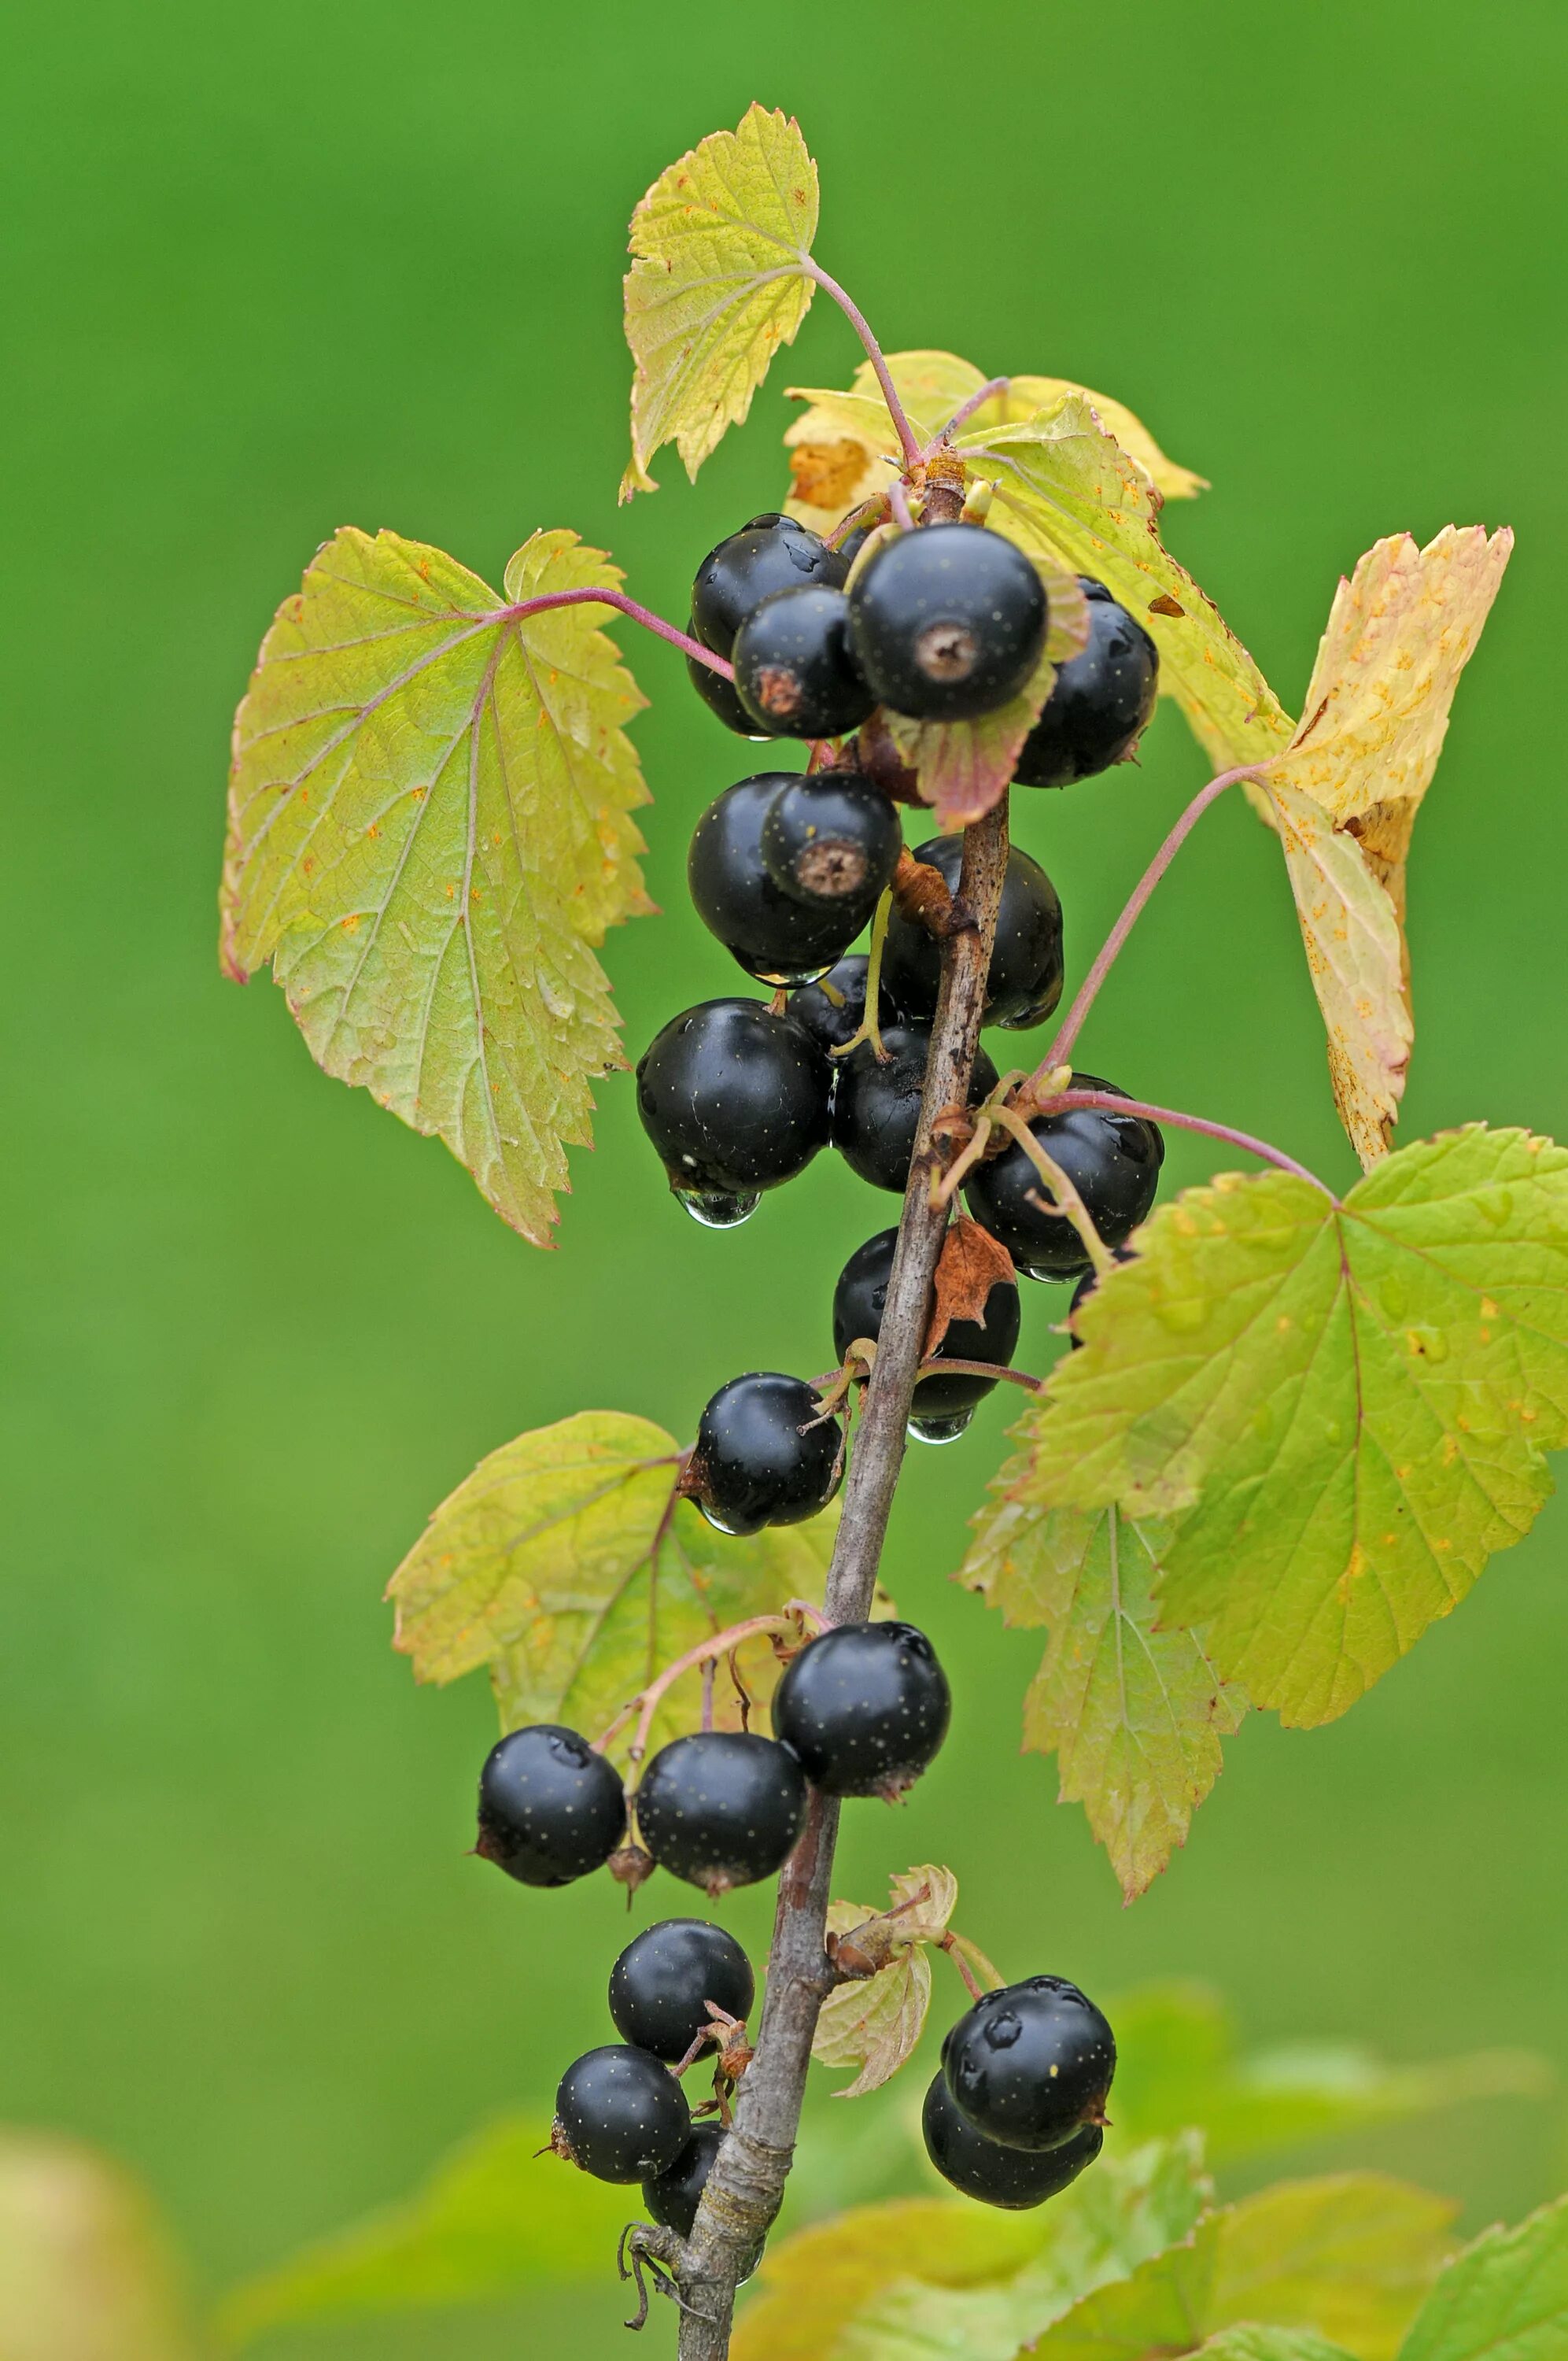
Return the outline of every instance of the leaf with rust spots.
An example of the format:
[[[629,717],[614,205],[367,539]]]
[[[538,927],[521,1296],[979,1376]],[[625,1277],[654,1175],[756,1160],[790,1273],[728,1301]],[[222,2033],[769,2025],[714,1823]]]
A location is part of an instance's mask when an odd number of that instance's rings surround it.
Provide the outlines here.
[[[793,342],[816,290],[804,268],[817,225],[818,187],[816,169],[795,120],[753,103],[735,131],[714,132],[664,171],[636,207],[630,228],[632,265],[624,281],[626,335],[635,364],[630,409],[631,458],[621,485],[621,499],[656,489],[647,466],[659,448],[673,441],[692,479],[731,423],[741,423],[779,346]]]
[[[992,1290],[999,1284],[1015,1282],[1015,1271],[1009,1251],[977,1222],[961,1215],[946,1232],[934,1278],[935,1301],[930,1327],[924,1346],[923,1358],[937,1355],[954,1320],[983,1323]]]
[[[520,617],[513,609],[545,592],[620,588],[621,573],[569,531],[535,533],[508,566],[504,598],[436,548],[346,527],[313,559],[301,591],[280,607],[236,719],[221,906],[223,965],[242,982],[269,961],[313,1054],[326,1071],[367,1090],[415,1130],[443,1138],[503,1218],[536,1244],[546,1244],[567,1175],[565,1146],[590,1140],[591,1078],[625,1064],[607,980],[594,952],[610,925],[649,910],[636,858],[643,846],[630,814],[647,796],[624,726],[644,702],[601,625],[612,610],[588,603]]]
[[[828,1931],[837,1943],[848,1937],[856,1979],[830,1992],[820,2014],[811,2055],[828,2068],[856,2069],[856,2079],[834,2096],[860,2096],[884,2084],[913,2052],[922,2031],[931,1995],[931,1968],[922,1947],[941,1940],[956,1904],[957,1882],[950,1871],[930,1864],[909,1870],[893,1878],[889,1909],[882,1913],[853,1904],[833,1903],[828,1911]]]

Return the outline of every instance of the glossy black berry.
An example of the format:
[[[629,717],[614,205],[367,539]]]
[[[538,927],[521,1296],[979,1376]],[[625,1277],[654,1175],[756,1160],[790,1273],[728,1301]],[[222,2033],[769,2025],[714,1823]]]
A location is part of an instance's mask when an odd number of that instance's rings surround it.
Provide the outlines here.
[[[627,1817],[622,1779],[612,1764],[576,1732],[562,1726],[543,1723],[512,1730],[490,1751],[480,1775],[477,1851],[522,1883],[543,1887],[561,1886],[601,1866],[622,1841]]]
[[[834,1348],[840,1364],[857,1338],[878,1340],[897,1235],[892,1227],[870,1238],[848,1259],[835,1289],[832,1312]],[[950,1320],[935,1358],[985,1362],[1003,1368],[1011,1365],[1020,1331],[1020,1305],[1016,1282],[1000,1279],[990,1290],[981,1321]],[[994,1389],[995,1380],[965,1373],[932,1374],[917,1381],[912,1401],[912,1413],[924,1420],[943,1420],[972,1408]]]
[[[627,2183],[644,2180],[667,2170],[679,2158],[691,2136],[690,2110],[680,2082],[660,2060],[639,2048],[608,2044],[584,2054],[565,2072],[557,2090],[554,2147],[586,2171],[609,2182]]]
[[[696,2039],[713,2021],[704,2004],[710,2000],[730,2016],[745,2020],[755,1999],[754,1977],[747,1955],[736,1938],[722,1927],[702,1919],[685,1917],[660,1921],[638,1935],[618,1959],[609,1979],[609,2000],[612,2021],[625,2040],[673,2064],[685,2059]]]
[[[775,886],[809,905],[861,906],[869,895],[873,904],[890,881],[904,844],[897,807],[867,777],[842,766],[789,778],[775,796],[763,818],[761,839],[762,860]]]
[[[737,633],[732,658],[739,700],[762,729],[773,734],[801,738],[827,738],[852,730],[868,719],[877,701],[861,676],[850,651],[848,602],[840,590],[812,588],[780,591],[762,602]]]
[[[757,1372],[733,1378],[712,1397],[703,1411],[686,1477],[687,1488],[707,1521],[728,1535],[750,1535],[768,1525],[797,1523],[818,1513],[837,1491],[841,1474],[842,1432],[836,1417],[824,1418],[816,1390],[802,1379],[776,1372]]]
[[[789,1016],[827,1050],[849,1047],[864,1021],[869,960],[865,954],[851,952],[817,981],[791,992],[787,1005]],[[883,984],[879,995],[879,1021],[890,1026],[898,1022],[901,1015]]]
[[[1153,715],[1157,697],[1158,651],[1150,634],[1096,579],[1080,577],[1089,607],[1090,636],[1085,649],[1058,666],[1051,694],[1020,754],[1014,775],[1017,784],[1042,788],[1059,787],[1098,774],[1126,757]]]
[[[1085,2125],[1101,2123],[1115,2069],[1115,2042],[1109,2021],[1078,1987],[1059,1976],[1039,1975],[984,1995],[948,2032],[942,2048],[942,2069],[957,2109],[976,2130],[1003,2145],[1037,2152],[1055,2148]]]
[[[853,1170],[872,1185],[904,1192],[916,1137],[930,1041],[929,1028],[920,1024],[885,1027],[882,1036],[888,1060],[879,1061],[870,1042],[861,1043],[839,1066],[833,1104],[832,1139]],[[982,1049],[975,1057],[969,1098],[976,1105],[997,1085],[996,1069]]]
[[[1100,1237],[1112,1248],[1121,1246],[1152,1209],[1165,1146],[1158,1126],[1145,1118],[1091,1109],[1072,1109],[1032,1121],[1031,1132],[1075,1185]],[[1016,1142],[1002,1155],[975,1167],[964,1191],[970,1213],[1009,1250],[1017,1269],[1042,1280],[1075,1279],[1091,1266],[1077,1231],[1067,1218],[1046,1211],[1040,1174]],[[1073,1087],[1114,1093],[1116,1086],[1091,1074],[1074,1074]]]
[[[685,659],[689,677],[695,688],[712,712],[730,730],[740,736],[755,740],[771,735],[759,730],[758,725],[740,704],[730,678],[688,654]],[[697,637],[693,618],[692,635]]]
[[[1045,1021],[1059,1002],[1063,983],[1062,911],[1049,875],[1030,855],[1015,848],[1009,851],[988,979],[984,1022],[1021,1030]],[[935,1011],[940,972],[940,948],[927,928],[894,909],[890,917],[883,971],[891,994],[919,1021],[928,1020]],[[959,836],[938,836],[919,846],[913,858],[938,870],[952,893],[959,889],[963,843]]]
[[[878,550],[858,577],[850,596],[851,638],[856,659],[878,702],[920,719],[973,719],[1003,705],[1022,689],[1040,659],[1047,624],[1047,598],[1037,570],[1014,544],[982,526],[956,522],[905,533]]]
[[[690,2237],[703,2191],[726,2134],[716,2125],[696,2125],[685,2150],[671,2167],[658,2177],[643,2181],[641,2191],[642,2202],[654,2223],[673,2230],[682,2238]]]
[[[704,646],[727,658],[732,655],[736,634],[763,598],[784,589],[814,586],[840,589],[849,570],[850,557],[833,550],[811,529],[774,511],[753,516],[747,524],[718,544],[698,566],[692,591],[692,631]]]
[[[702,1004],[672,1019],[654,1038],[636,1068],[637,1107],[644,1129],[665,1167],[672,1188],[684,1197],[751,1198],[799,1174],[828,1139],[834,1071],[819,1044],[786,1016],[775,1016],[757,1001],[732,997]]]
[[[1082,1340],[1077,1332],[1076,1316],[1081,1305],[1096,1290],[1100,1274],[1091,1265],[1075,1285],[1069,1307],[1069,1345],[1074,1351],[1081,1347]],[[1120,1264],[1137,1258],[1124,1246],[1113,1248],[1113,1259]]]
[[[809,1782],[827,1794],[844,1796],[900,1795],[927,1769],[944,1741],[950,1716],[949,1686],[927,1637],[909,1623],[884,1621],[839,1626],[820,1633],[789,1664],[774,1693],[772,1709],[774,1732],[798,1758]]]
[[[978,2202],[1006,2210],[1028,2210],[1058,2194],[1099,2156],[1103,2143],[1103,2130],[1097,2125],[1085,2125],[1057,2147],[1038,2153],[1003,2145],[980,2134],[957,2109],[941,2070],[929,2085],[924,2104],[922,2126],[927,2154],[938,2171],[959,2192]]]
[[[700,1732],[674,1740],[649,1763],[635,1800],[641,1842],[656,1863],[715,1896],[773,1874],[795,1847],[805,1823],[807,1787],[799,1763],[787,1748],[768,1738],[748,1733]]]
[[[834,901],[809,903],[780,887],[769,873],[762,852],[763,824],[779,792],[803,783],[795,774],[769,772],[740,781],[718,797],[697,821],[688,851],[687,876],[692,901],[704,924],[748,972],[772,984],[796,984],[818,977],[841,956],[872,915],[882,887],[871,882]]]

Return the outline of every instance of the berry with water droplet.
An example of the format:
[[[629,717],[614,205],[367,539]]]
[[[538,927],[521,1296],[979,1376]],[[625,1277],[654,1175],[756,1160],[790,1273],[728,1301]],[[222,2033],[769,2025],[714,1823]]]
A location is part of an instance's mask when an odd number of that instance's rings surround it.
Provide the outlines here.
[[[762,849],[764,824],[780,794],[805,784],[796,774],[768,772],[740,781],[714,800],[696,823],[688,851],[687,880],[693,904],[705,925],[747,972],[772,984],[796,984],[816,979],[840,957],[873,913],[882,885],[872,881],[834,901],[808,902],[782,887],[769,873]]]
[[[841,1366],[850,1345],[858,1338],[879,1340],[897,1235],[891,1227],[868,1239],[847,1261],[834,1290],[832,1315],[835,1351]],[[1020,1332],[1020,1306],[1016,1282],[1002,1278],[992,1285],[986,1299],[983,1320],[951,1319],[934,1358],[985,1362],[1002,1367],[1010,1367]],[[996,1380],[966,1373],[931,1373],[917,1381],[911,1404],[913,1417],[943,1424],[959,1412],[968,1412],[994,1388]]]
[[[717,544],[701,562],[694,580],[691,603],[693,633],[704,646],[721,656],[730,657],[738,631],[764,598],[785,589],[815,586],[840,589],[850,565],[845,554],[829,549],[824,539],[809,528],[778,512],[762,512]]]
[[[1057,1975],[1038,1975],[983,1995],[948,2032],[942,2048],[942,2068],[957,2109],[976,2130],[1003,2145],[1033,2151],[1053,2149],[1087,2125],[1102,2125],[1117,2060],[1113,2032],[1102,2012],[1076,1985]]]
[[[1153,1208],[1164,1151],[1163,1137],[1157,1124],[1142,1117],[1096,1109],[1075,1108],[1036,1118],[1028,1126],[1035,1138],[1074,1184],[1098,1235],[1113,1249],[1123,1244]],[[1078,1232],[1066,1216],[1047,1210],[1045,1182],[1016,1140],[1001,1155],[974,1167],[964,1191],[970,1213],[1007,1248],[1018,1270],[1041,1280],[1076,1279],[1092,1266]],[[1116,1085],[1093,1075],[1074,1074],[1072,1088],[1122,1095]]]
[[[1022,1030],[1043,1022],[1057,1007],[1064,983],[1062,907],[1047,873],[1030,855],[1014,847],[1008,855],[988,977],[984,1023]],[[890,918],[884,951],[884,975],[892,995],[920,1022],[934,1016],[940,979],[940,949],[929,929],[895,907]],[[962,859],[962,838],[948,836],[931,839],[916,849],[914,859],[937,870],[954,895],[959,889]]]
[[[842,1432],[837,1418],[824,1417],[816,1389],[803,1380],[775,1371],[740,1376],[718,1389],[704,1408],[685,1487],[709,1522],[729,1535],[750,1535],[769,1525],[796,1523],[817,1514],[836,1494],[841,1476]]]
[[[685,1195],[740,1199],[784,1183],[802,1171],[828,1139],[834,1071],[819,1045],[787,1016],[775,1016],[757,1001],[732,997],[702,1004],[672,1019],[654,1038],[637,1067],[637,1107],[644,1129],[664,1165],[673,1189]]]
[[[562,1886],[602,1866],[621,1844],[626,1827],[626,1805],[621,1778],[611,1763],[576,1731],[560,1725],[540,1724],[511,1730],[490,1751],[480,1773],[477,1852],[522,1883],[543,1887]]]
[[[806,1825],[806,1786],[799,1763],[788,1749],[773,1740],[751,1733],[705,1731],[674,1740],[652,1758],[634,1799],[641,1841],[658,1864],[714,1896],[772,1875],[789,1855]]]

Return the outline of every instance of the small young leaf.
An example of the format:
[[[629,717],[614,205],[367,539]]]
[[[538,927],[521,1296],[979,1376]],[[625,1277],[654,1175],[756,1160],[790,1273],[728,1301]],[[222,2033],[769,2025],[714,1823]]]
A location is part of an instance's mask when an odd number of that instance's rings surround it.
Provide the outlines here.
[[[187,2316],[181,2270],[164,2224],[144,2189],[121,2166],[80,2142],[46,2132],[0,2132],[0,2352],[10,2361],[195,2361],[197,2344]]]
[[[1471,1126],[1387,1158],[1339,1203],[1293,1174],[1223,1175],[1161,1209],[1139,1234],[1137,1256],[1105,1280],[1078,1314],[1083,1349],[1061,1359],[1016,1432],[1031,1450],[1026,1491],[1036,1510],[1120,1504],[1134,1515],[1177,1515],[1157,1591],[1164,1622],[1205,1629],[1208,1652],[1223,1675],[1293,1724],[1310,1725],[1340,1715],[1470,1588],[1490,1554],[1522,1537],[1552,1487],[1543,1455],[1568,1438],[1568,1151],[1522,1132]]]
[[[931,1966],[921,1947],[942,1938],[957,1900],[957,1881],[949,1870],[929,1863],[894,1877],[889,1906],[885,1913],[843,1902],[830,1905],[826,1924],[833,1939],[856,1936],[852,1955],[872,1964],[876,1971],[837,1987],[827,1998],[819,2015],[811,2055],[827,2067],[857,2070],[856,2080],[834,2096],[858,2096],[882,2086],[904,2064],[918,2042],[931,1998]]]
[[[1514,2230],[1489,2229],[1454,2258],[1439,2279],[1410,2329],[1400,2352],[1400,2361],[1562,2361],[1568,2349],[1568,2196],[1535,2213]]]
[[[1346,2348],[1361,2361],[1390,2361],[1451,2247],[1451,2226],[1457,2209],[1452,2201],[1381,2174],[1360,2171],[1275,2185],[1223,2213],[1207,2325],[1214,2330],[1245,2322],[1265,2322],[1310,2329]]]
[[[794,341],[816,289],[803,269],[817,224],[818,187],[816,169],[795,120],[753,103],[735,132],[715,132],[666,170],[637,205],[630,228],[633,264],[625,280],[625,327],[635,365],[631,401],[631,459],[621,486],[621,499],[656,488],[646,468],[658,448],[674,440],[691,479],[732,423],[741,423],[779,346]]]
[[[1083,1803],[1095,1839],[1105,1847],[1127,1901],[1136,1898],[1168,1862],[1222,1768],[1221,1740],[1238,1729],[1246,1701],[1219,1678],[1198,1633],[1158,1631],[1153,1590],[1167,1534],[1157,1521],[1135,1521],[1117,1509],[1038,1510],[1031,1501],[1027,1455],[1009,1460],[992,1485],[995,1503],[974,1518],[977,1538],[958,1578],[1018,1627],[1050,1626],[1050,1645],[1025,1698],[1024,1747],[1058,1756],[1061,1800]]]
[[[620,572],[567,531],[534,534],[508,566],[505,599],[439,551],[384,532],[374,537],[346,527],[311,563],[300,593],[280,607],[236,719],[221,909],[223,965],[242,983],[269,961],[316,1060],[329,1073],[365,1088],[420,1133],[440,1135],[503,1218],[538,1245],[546,1243],[567,1173],[564,1147],[589,1139],[590,1078],[623,1064],[607,981],[593,951],[611,923],[649,910],[636,861],[642,844],[629,815],[647,796],[623,725],[644,702],[587,603],[517,618],[510,607],[548,591],[619,587]]]
[[[412,1658],[416,1678],[444,1684],[488,1664],[505,1729],[528,1721],[562,1719],[592,1739],[662,1667],[712,1633],[751,1615],[780,1611],[790,1598],[821,1594],[836,1522],[835,1514],[742,1540],[717,1534],[689,1502],[675,1498],[681,1455],[674,1439],[650,1422],[609,1412],[585,1412],[521,1436],[490,1455],[440,1508],[388,1586],[397,1610],[394,1645]],[[652,1728],[654,1744],[699,1725],[701,1676],[695,1671],[667,1692]],[[777,1668],[767,1641],[750,1642],[740,1655],[742,1679],[759,1703],[769,1695]],[[738,1727],[739,1703],[722,1669],[715,1691],[717,1726]]]
[[[1052,407],[1067,396],[1078,396],[1093,410],[1101,427],[1146,474],[1163,500],[1192,499],[1210,488],[1209,480],[1168,458],[1139,418],[1118,401],[1069,380],[1028,375],[1013,378],[1001,416],[1007,423]],[[976,428],[985,424],[986,412],[976,413]]]

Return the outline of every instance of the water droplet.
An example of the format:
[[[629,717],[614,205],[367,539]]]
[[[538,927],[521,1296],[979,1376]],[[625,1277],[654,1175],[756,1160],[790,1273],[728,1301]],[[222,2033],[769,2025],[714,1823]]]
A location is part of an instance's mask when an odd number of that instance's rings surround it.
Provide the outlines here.
[[[834,961],[829,961],[785,971],[752,971],[758,981],[775,988],[795,988],[816,983],[829,972]]]
[[[697,1498],[696,1503],[702,1516],[714,1530],[729,1537],[736,1537],[742,1530],[724,1521],[702,1499]]]
[[[970,1409],[943,1417],[911,1418],[906,1430],[910,1438],[933,1445],[940,1445],[959,1439],[970,1424],[974,1411]]]
[[[728,1229],[738,1226],[749,1219],[759,1205],[761,1191],[734,1195],[677,1189],[674,1193],[687,1213],[701,1225],[715,1229]]]

